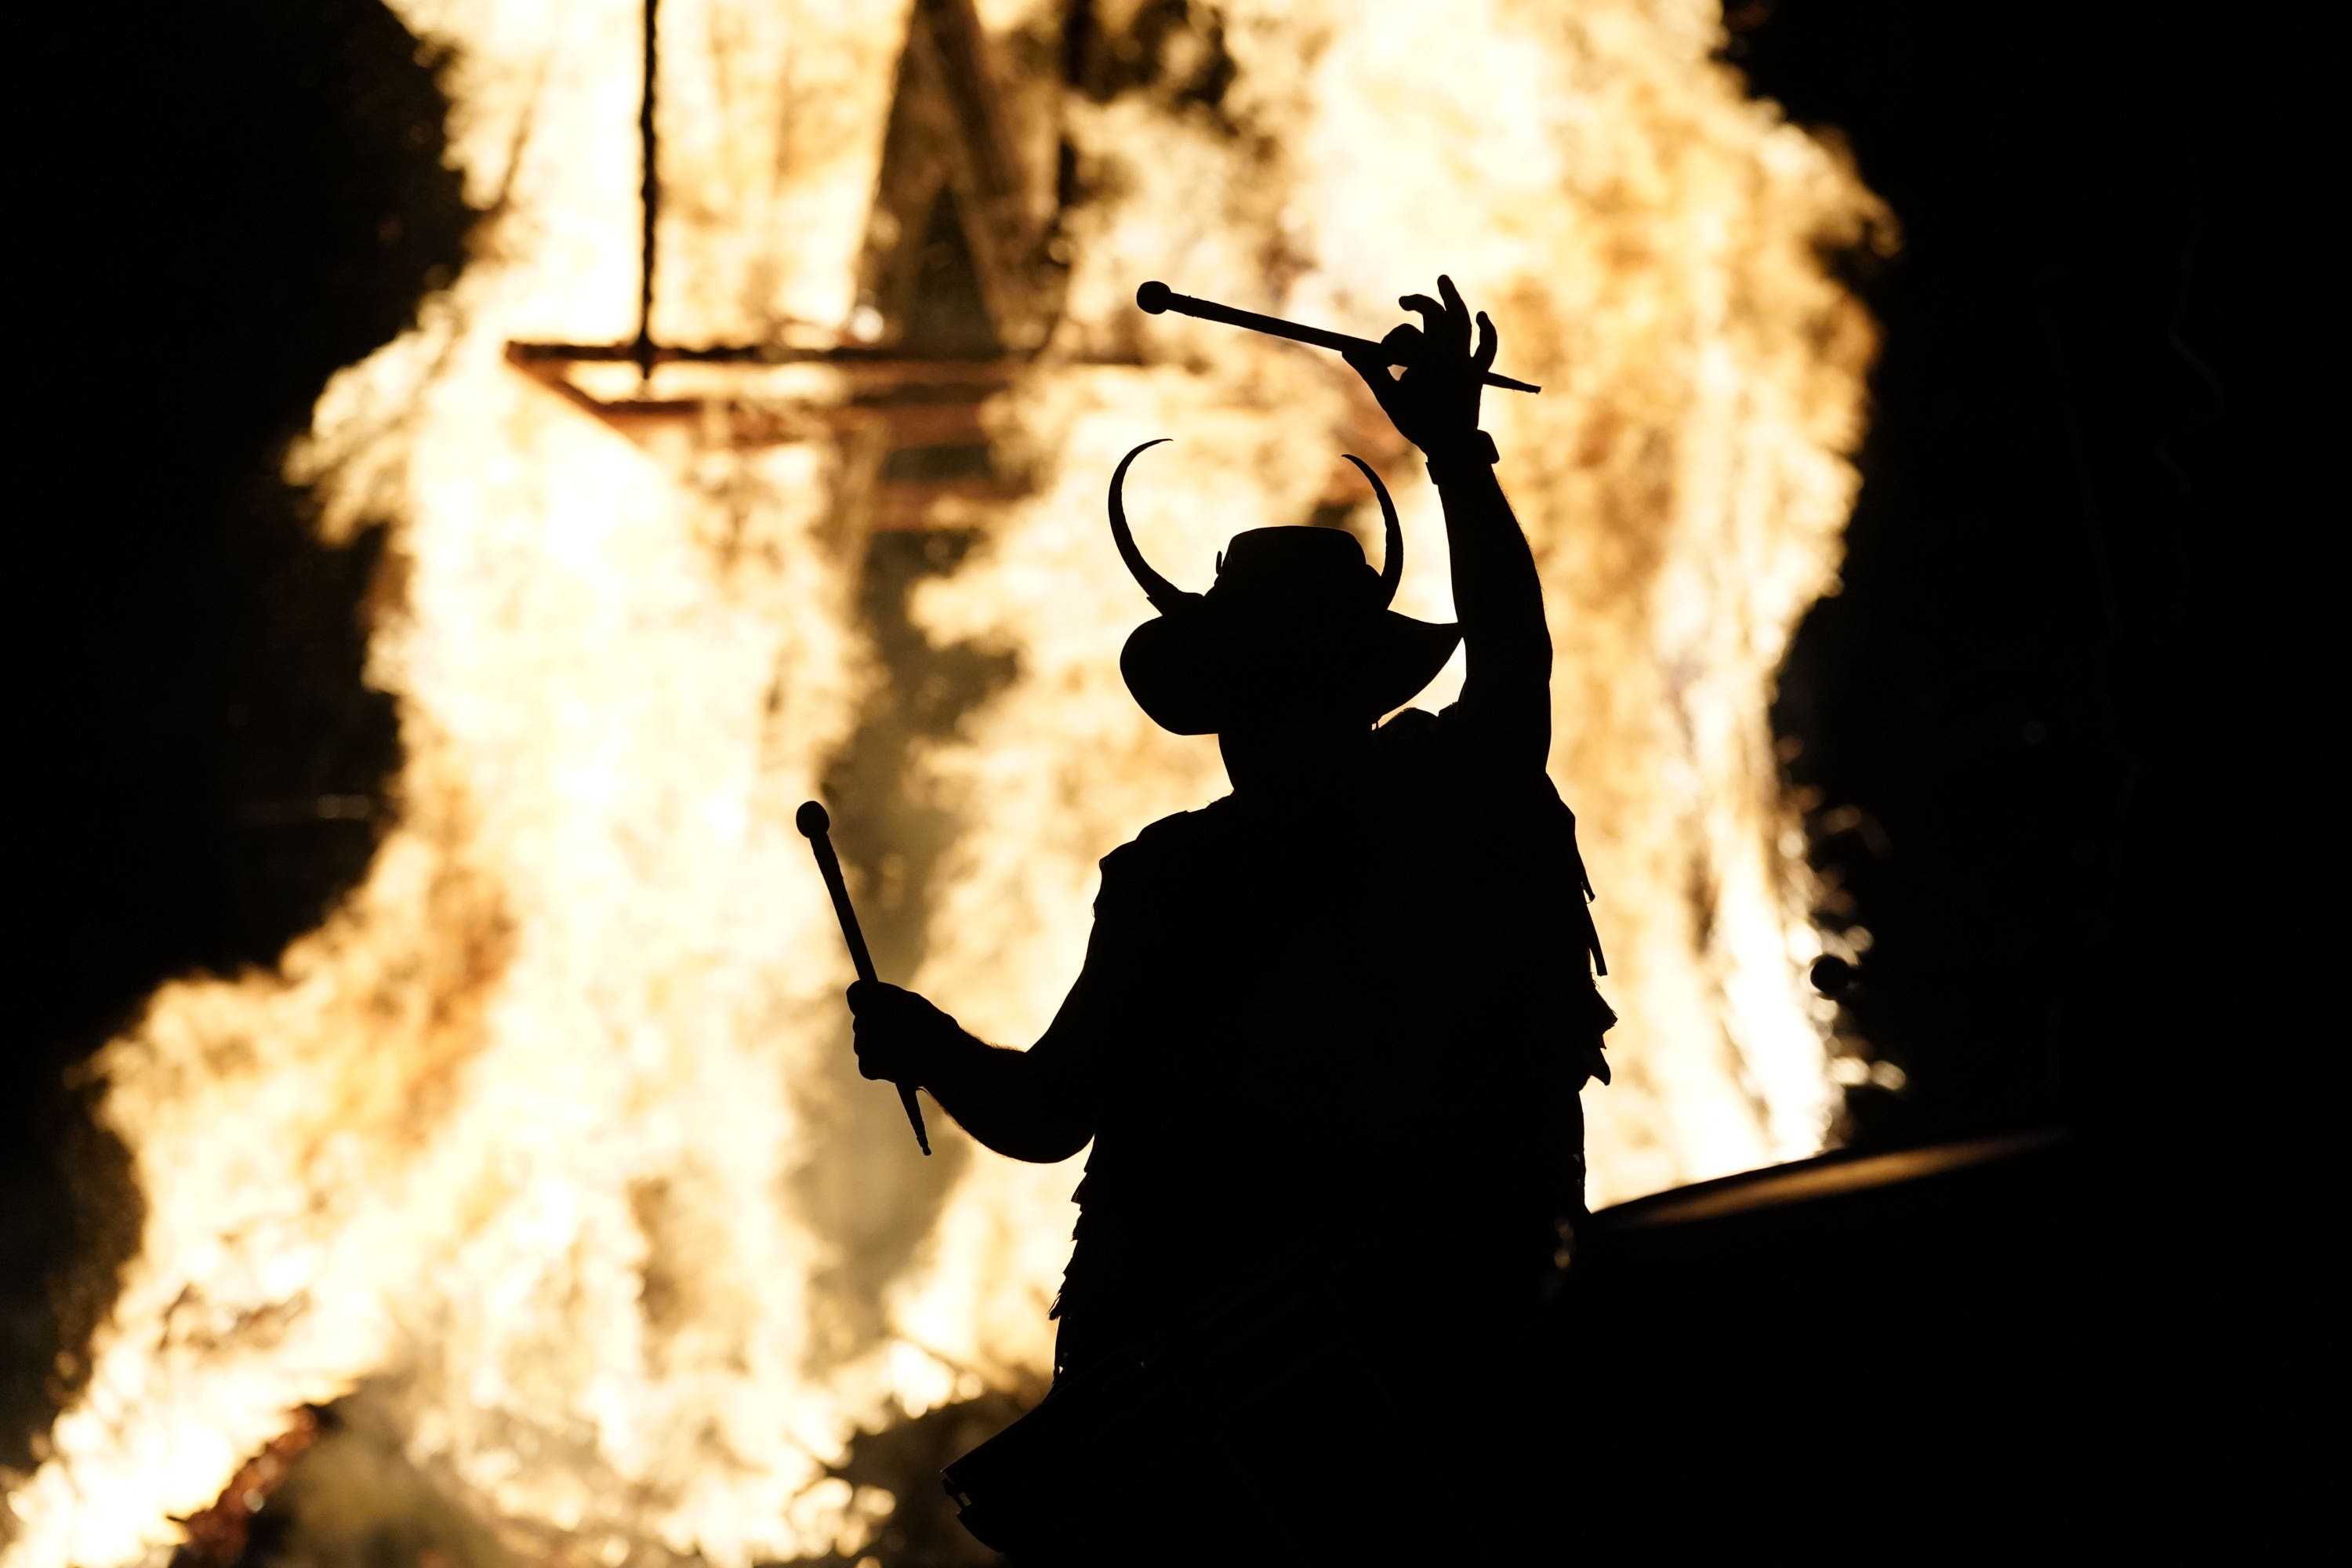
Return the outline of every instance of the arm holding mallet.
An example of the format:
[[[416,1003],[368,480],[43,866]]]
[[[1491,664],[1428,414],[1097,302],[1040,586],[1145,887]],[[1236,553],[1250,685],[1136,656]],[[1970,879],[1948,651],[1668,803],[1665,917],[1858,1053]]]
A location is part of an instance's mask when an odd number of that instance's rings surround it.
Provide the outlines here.
[[[811,801],[799,809],[795,822],[811,845],[835,905],[858,977],[847,991],[860,1073],[868,1079],[893,1082],[926,1155],[930,1152],[915,1089],[925,1088],[973,1138],[997,1152],[1032,1163],[1055,1163],[1076,1153],[1093,1136],[1093,1120],[1083,1072],[1073,1069],[1104,1029],[1076,993],[1037,1048],[1023,1051],[991,1046],[974,1037],[921,994],[877,980],[828,837],[829,821],[822,805]]]
[[[832,901],[859,981],[871,984],[877,981],[876,971],[846,889],[839,861],[829,837],[829,816],[820,803],[809,800],[796,812],[796,826],[807,837]],[[932,1152],[913,1081],[900,1081],[898,1086],[898,1096],[924,1156]]]

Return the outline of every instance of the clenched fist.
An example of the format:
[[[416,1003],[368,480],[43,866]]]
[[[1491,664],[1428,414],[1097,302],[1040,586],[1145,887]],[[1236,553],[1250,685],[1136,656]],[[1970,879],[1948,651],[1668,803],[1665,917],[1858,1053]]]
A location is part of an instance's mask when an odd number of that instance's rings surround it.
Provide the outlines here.
[[[847,988],[847,1001],[855,1017],[855,1047],[861,1072],[864,1078],[913,1085],[928,1085],[940,1057],[969,1038],[953,1018],[916,993],[879,981],[860,980]]]

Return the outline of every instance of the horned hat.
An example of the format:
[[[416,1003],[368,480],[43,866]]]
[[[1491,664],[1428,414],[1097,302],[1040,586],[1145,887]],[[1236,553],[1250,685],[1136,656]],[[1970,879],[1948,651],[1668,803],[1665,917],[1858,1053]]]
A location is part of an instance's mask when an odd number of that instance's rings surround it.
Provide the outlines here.
[[[1215,582],[1204,594],[1181,591],[1150,565],[1136,544],[1123,509],[1123,486],[1129,467],[1154,440],[1130,449],[1117,467],[1108,492],[1110,529],[1120,556],[1159,614],[1129,636],[1121,656],[1122,675],[1139,705],[1160,726],[1180,734],[1217,733],[1270,690],[1296,690],[1303,683],[1357,710],[1366,724],[1410,701],[1442,668],[1461,637],[1458,626],[1420,622],[1389,609],[1403,571],[1402,534],[1393,501],[1377,474],[1359,458],[1348,457],[1371,484],[1382,514],[1385,542],[1381,570],[1375,574],[1352,534],[1335,528],[1296,526],[1260,528],[1238,533],[1218,558]]]

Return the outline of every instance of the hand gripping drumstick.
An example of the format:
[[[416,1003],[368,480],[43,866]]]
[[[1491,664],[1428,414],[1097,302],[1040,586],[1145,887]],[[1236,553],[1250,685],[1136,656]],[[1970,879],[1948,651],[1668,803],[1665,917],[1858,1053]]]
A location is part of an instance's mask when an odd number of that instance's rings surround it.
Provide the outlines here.
[[[870,982],[877,979],[875,968],[850,900],[840,865],[829,837],[829,816],[820,803],[811,800],[796,812],[795,825],[810,842],[816,863],[828,890],[858,978]],[[898,1083],[898,1093],[924,1156],[932,1153],[913,1083]]]
[[[1168,311],[1238,327],[1340,352],[1367,351],[1387,357],[1387,352],[1380,342],[1294,322],[1173,292],[1163,282],[1149,281],[1138,288],[1135,303],[1147,313],[1157,314]],[[1483,374],[1483,384],[1504,389],[1533,394],[1540,392],[1538,386],[1489,372]],[[1407,362],[1391,357],[1387,363],[1402,365]]]

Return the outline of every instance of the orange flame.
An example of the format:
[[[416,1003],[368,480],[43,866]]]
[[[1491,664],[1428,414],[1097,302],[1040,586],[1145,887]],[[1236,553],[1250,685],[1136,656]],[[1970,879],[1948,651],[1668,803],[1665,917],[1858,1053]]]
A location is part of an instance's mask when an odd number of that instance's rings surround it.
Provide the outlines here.
[[[271,973],[173,983],[98,1062],[149,1209],[142,1246],[41,1468],[12,1491],[12,1566],[147,1559],[302,1405],[374,1380],[424,1463],[495,1517],[614,1561],[645,1548],[729,1564],[866,1546],[889,1499],[824,1477],[854,1428],[1041,1373],[1050,1345],[1042,1306],[1066,1252],[1072,1172],[971,1161],[868,1333],[839,1331],[844,1244],[794,1196],[814,1142],[841,1118],[840,946],[790,815],[847,740],[873,665],[830,516],[837,457],[815,441],[745,449],[688,426],[633,446],[505,367],[509,339],[625,337],[635,278],[637,0],[398,0],[415,31],[452,47],[453,153],[494,221],[475,262],[404,337],[334,379],[294,469],[324,497],[329,535],[388,518],[406,598],[376,629],[370,675],[402,704],[401,816],[364,884]],[[1148,553],[1192,586],[1232,531],[1306,519],[1369,413],[1329,357],[1129,307],[1139,279],[1370,334],[1444,268],[1502,327],[1505,371],[1546,385],[1538,399],[1490,394],[1486,421],[1544,571],[1559,652],[1555,774],[1580,815],[1615,975],[1617,1087],[1590,1095],[1596,1201],[1811,1152],[1832,1100],[1801,965],[1818,950],[1764,722],[1770,681],[1796,616],[1832,583],[1873,331],[1817,259],[1875,213],[1845,166],[1710,61],[1719,25],[1702,1],[1223,5],[1234,77],[1216,113],[1167,93],[1057,103],[1095,195],[1067,215],[1073,273],[1058,332],[994,413],[999,450],[1034,479],[1025,501],[963,504],[986,549],[917,603],[926,630],[1012,647],[1021,673],[960,736],[929,746],[909,785],[950,805],[965,829],[939,892],[921,984],[982,1034],[1022,1043],[1049,1016],[1082,952],[1095,859],[1151,818],[1219,792],[1213,749],[1154,731],[1118,685],[1116,650],[1143,610],[1103,533],[1102,483],[1127,445],[1166,433],[1129,492]],[[667,0],[660,336],[674,342],[856,333],[856,285],[907,0]],[[1391,467],[1410,545],[1402,609],[1447,614],[1436,498],[1396,451],[1359,447]],[[836,1176],[903,1191],[913,1152],[901,1137]],[[1055,104],[1039,49],[999,50],[1009,95]],[[1005,0],[980,7],[992,36],[1034,35],[1045,7]]]

